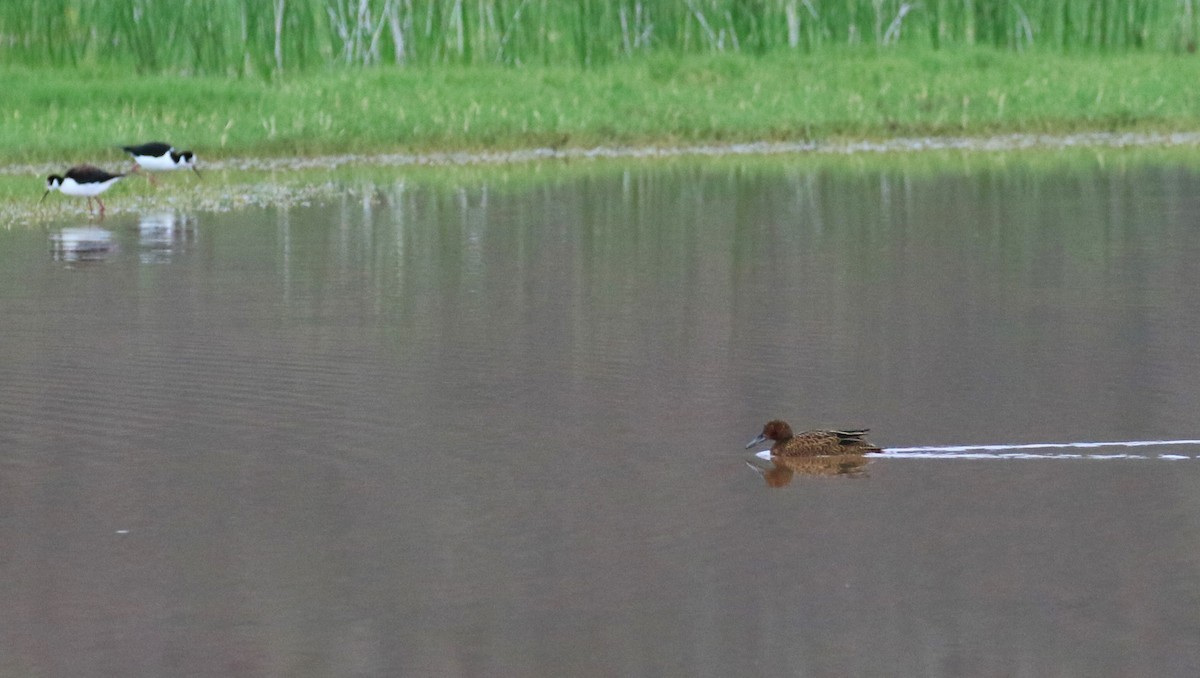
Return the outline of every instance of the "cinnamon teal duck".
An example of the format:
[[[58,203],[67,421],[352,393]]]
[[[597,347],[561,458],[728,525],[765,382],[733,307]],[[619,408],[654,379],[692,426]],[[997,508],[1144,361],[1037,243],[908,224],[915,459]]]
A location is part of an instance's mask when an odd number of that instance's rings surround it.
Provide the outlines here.
[[[768,440],[775,441],[769,451],[772,457],[804,457],[875,453],[883,450],[863,439],[869,429],[831,430],[812,430],[794,434],[789,424],[781,420],[772,420],[765,424],[761,433],[747,445],[747,449]]]

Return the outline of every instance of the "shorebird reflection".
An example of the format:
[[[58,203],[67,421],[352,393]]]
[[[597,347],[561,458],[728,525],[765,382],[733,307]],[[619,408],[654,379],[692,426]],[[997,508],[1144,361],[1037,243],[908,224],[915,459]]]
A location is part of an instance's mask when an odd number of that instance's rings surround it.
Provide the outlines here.
[[[170,211],[143,213],[138,220],[138,240],[141,251],[139,257],[141,263],[163,263],[170,260],[171,256],[186,251],[197,240],[197,229],[194,217],[187,214]]]
[[[104,260],[118,249],[112,232],[104,229],[88,226],[63,228],[58,232],[50,235],[50,244],[51,254],[54,260],[69,263],[99,261]]]

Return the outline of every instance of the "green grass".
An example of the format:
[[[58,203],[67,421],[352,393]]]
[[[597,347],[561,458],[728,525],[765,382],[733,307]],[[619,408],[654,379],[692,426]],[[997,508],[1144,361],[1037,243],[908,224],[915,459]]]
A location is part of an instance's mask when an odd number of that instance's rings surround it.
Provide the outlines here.
[[[648,55],[808,53],[853,46],[887,49],[932,49],[984,46],[1015,50],[1118,52],[1132,50],[1179,52],[1195,48],[1198,23],[1193,2],[1158,0],[776,0],[6,0],[0,4],[0,63],[34,65],[110,65],[147,73],[253,75],[388,64],[418,65],[477,64],[532,65],[563,64],[590,66],[639,59]]]
[[[968,51],[936,51],[878,54],[868,50],[838,50],[809,55],[659,57],[597,69],[570,67],[507,68],[483,66],[312,72],[271,80],[248,78],[139,76],[111,69],[0,68],[0,86],[7,100],[0,112],[0,163],[114,163],[122,158],[115,145],[161,138],[196,151],[202,160],[233,156],[265,156],[641,144],[697,144],[755,140],[815,140],[937,135],[984,135],[1013,132],[1060,133],[1087,130],[1200,130],[1200,60],[1184,55],[1133,53],[1103,57],[1028,55],[979,48]]]

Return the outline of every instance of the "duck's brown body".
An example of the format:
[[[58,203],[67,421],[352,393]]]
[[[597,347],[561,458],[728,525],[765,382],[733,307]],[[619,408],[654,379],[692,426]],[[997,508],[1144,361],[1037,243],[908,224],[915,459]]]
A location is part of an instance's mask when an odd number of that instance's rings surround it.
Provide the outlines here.
[[[765,440],[774,440],[770,452],[773,457],[804,457],[875,453],[883,451],[863,438],[869,429],[833,430],[813,430],[794,434],[788,424],[780,420],[772,420],[765,425],[761,434],[746,447],[751,447]]]

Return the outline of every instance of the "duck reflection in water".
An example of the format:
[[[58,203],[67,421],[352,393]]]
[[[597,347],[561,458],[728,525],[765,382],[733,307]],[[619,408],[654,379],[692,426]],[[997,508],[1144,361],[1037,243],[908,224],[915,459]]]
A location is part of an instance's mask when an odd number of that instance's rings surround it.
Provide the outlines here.
[[[809,476],[846,476],[855,477],[865,475],[868,460],[862,455],[850,454],[845,455],[810,457],[771,457],[769,466],[746,461],[748,465],[762,476],[768,487],[778,488],[788,485],[797,474]]]
[[[751,463],[751,467],[762,474],[769,487],[781,487],[789,484],[797,473],[814,476],[859,475],[864,472],[867,461],[866,454],[877,453],[883,450],[863,439],[868,429],[828,430],[813,430],[795,434],[785,421],[773,420],[764,425],[762,432],[745,447],[750,448],[767,440],[774,441],[770,451],[771,468]]]

